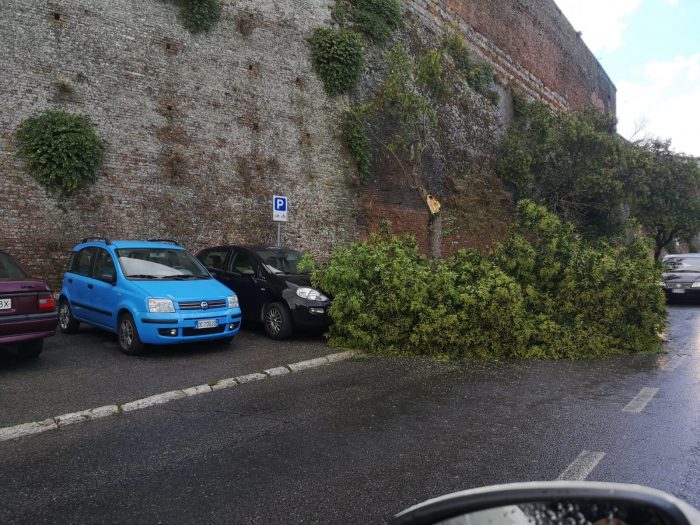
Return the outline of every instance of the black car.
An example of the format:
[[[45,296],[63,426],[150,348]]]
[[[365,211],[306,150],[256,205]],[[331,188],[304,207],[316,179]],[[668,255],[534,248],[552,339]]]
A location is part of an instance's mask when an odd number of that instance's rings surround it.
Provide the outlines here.
[[[304,254],[297,251],[285,248],[257,246],[219,246],[202,250],[197,256],[207,268],[213,276],[235,292],[239,299],[245,320],[263,322],[267,335],[274,339],[285,339],[292,335],[293,331],[298,328],[309,329],[323,329],[331,323],[327,312],[332,301],[322,293],[311,287],[310,273],[298,270],[298,264]]]
[[[664,257],[663,262],[666,271],[662,275],[663,288],[668,299],[700,299],[700,253],[687,253],[681,254],[668,255]]]

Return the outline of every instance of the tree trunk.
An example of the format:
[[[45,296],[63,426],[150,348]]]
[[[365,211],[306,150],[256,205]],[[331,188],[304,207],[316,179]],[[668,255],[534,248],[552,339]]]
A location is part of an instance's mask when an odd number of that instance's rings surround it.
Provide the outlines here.
[[[441,257],[442,225],[442,216],[441,212],[436,214],[431,214],[428,222],[429,234],[429,249],[430,257],[435,260],[439,260]]]

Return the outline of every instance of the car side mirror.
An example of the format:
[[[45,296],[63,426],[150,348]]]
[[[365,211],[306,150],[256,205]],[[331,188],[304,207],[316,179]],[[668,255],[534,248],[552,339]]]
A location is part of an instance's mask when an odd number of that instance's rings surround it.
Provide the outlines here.
[[[392,518],[389,525],[463,525],[481,523],[490,523],[504,525],[572,523],[657,523],[667,525],[690,525],[700,520],[700,513],[691,506],[672,496],[660,491],[641,486],[612,483],[556,481],[544,482],[518,483],[475,489],[439,497],[419,504],[400,513]]]
[[[250,269],[249,269],[241,271],[243,272],[240,273],[245,276],[254,277],[255,275],[255,274],[254,270]]]
[[[117,280],[116,275],[106,274],[102,274],[99,276],[99,280],[106,283],[111,285],[115,285]]]

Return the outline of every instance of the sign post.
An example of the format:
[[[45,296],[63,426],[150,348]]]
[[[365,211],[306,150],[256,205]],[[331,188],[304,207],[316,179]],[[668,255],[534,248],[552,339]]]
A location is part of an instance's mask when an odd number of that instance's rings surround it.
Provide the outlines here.
[[[277,241],[276,246],[279,248],[281,245],[281,222],[287,222],[288,220],[287,216],[288,208],[288,201],[286,196],[279,196],[275,195],[273,198],[273,221],[277,223]]]

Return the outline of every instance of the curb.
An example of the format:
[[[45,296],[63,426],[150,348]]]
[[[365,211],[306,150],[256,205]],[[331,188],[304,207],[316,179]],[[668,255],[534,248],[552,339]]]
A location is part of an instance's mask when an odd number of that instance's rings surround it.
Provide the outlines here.
[[[139,399],[119,405],[114,404],[61,415],[40,421],[21,424],[8,427],[0,428],[0,442],[12,440],[53,430],[57,430],[64,427],[106,417],[115,416],[135,411],[181,399],[209,393],[248,383],[260,381],[273,377],[285,375],[347,360],[360,354],[356,351],[346,351],[317,358],[268,369],[263,372],[257,372],[230,378],[221,379],[214,382],[171,391]]]

